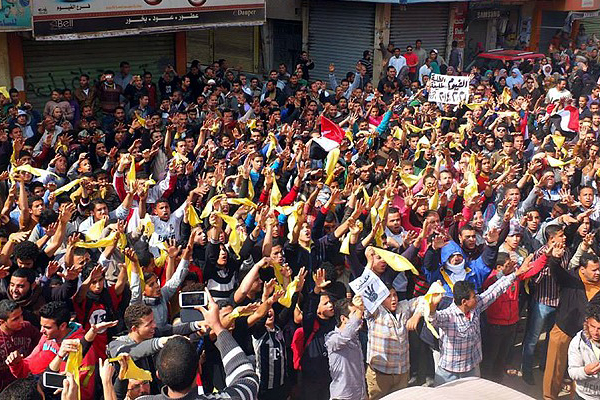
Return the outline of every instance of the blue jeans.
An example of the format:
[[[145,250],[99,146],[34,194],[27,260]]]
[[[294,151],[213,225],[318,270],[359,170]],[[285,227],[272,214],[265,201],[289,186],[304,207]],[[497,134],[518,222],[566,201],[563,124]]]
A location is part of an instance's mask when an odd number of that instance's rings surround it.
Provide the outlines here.
[[[437,386],[459,379],[470,377],[480,377],[480,370],[479,366],[474,367],[474,368],[467,372],[459,373],[448,371],[443,368],[438,366],[435,371],[435,377],[434,382],[435,386]]]
[[[522,369],[523,373],[531,373],[533,368],[533,358],[536,346],[543,330],[548,334],[548,333],[555,322],[555,314],[556,308],[544,305],[533,300],[532,300],[530,304],[526,329],[525,335],[523,340]],[[545,355],[547,347],[547,337],[541,354]]]

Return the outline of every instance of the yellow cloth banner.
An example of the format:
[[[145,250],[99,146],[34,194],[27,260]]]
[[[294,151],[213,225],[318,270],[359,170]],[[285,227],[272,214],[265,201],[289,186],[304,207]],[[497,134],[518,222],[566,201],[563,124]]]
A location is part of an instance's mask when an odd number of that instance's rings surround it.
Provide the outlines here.
[[[78,389],[78,399],[82,398],[81,397],[80,392],[80,381],[79,372],[82,362],[83,358],[82,351],[82,346],[79,342],[78,346],[78,350],[74,352],[69,352],[65,368],[65,371],[72,374],[74,380],[77,385]]]
[[[102,233],[105,227],[105,222],[107,221],[103,218],[96,222],[89,228],[87,233],[85,234],[86,238],[86,240],[90,242],[93,241],[97,241],[101,239]]]
[[[420,273],[418,271],[409,260],[402,256],[398,254],[377,247],[373,247],[373,249],[377,255],[379,255],[393,270],[398,271],[406,271],[410,270],[414,275],[418,275]]]
[[[188,210],[188,221],[191,227],[193,228],[200,224],[201,221],[198,215],[194,206],[190,203],[187,208]]]
[[[42,169],[35,168],[29,165],[25,164],[18,167],[14,169],[15,172],[24,171],[36,176],[44,176],[51,175],[58,178],[58,175],[49,171]]]
[[[430,287],[428,291],[424,297],[424,299],[427,305],[430,305],[432,301],[433,295],[438,294],[445,294],[445,290],[440,282],[436,280]],[[429,320],[430,308],[426,306],[423,309],[423,317],[425,321],[426,325],[436,339],[438,339],[439,335],[437,331],[434,327]]]
[[[123,379],[132,379],[140,381],[152,381],[152,377],[151,372],[143,369],[139,368],[131,358],[127,358],[127,370],[124,375]],[[113,358],[108,359],[109,362],[118,362],[124,357],[120,355]]]
[[[202,220],[208,217],[213,211],[214,205],[216,201],[220,201],[222,199],[226,197],[226,195],[222,194],[213,197],[208,201],[205,207],[200,216],[201,221]]]
[[[237,230],[237,219],[220,212],[218,212],[215,214],[222,218],[225,223],[229,226],[230,230],[229,238],[228,243],[232,249],[238,256],[243,243]]]
[[[256,209],[259,206],[247,198],[229,198],[228,197],[227,202],[232,205],[236,205],[245,206]]]
[[[135,161],[135,157],[131,154],[130,157],[131,162],[129,170],[127,174],[126,179],[129,189],[131,189],[135,183],[136,179]]]
[[[282,196],[278,186],[278,184],[275,178],[274,177],[270,195],[270,204],[271,208],[274,208],[278,206],[280,201],[281,201]]]
[[[340,156],[340,148],[336,148],[328,153],[326,160],[326,176],[327,176],[326,180],[325,185],[329,185],[334,177],[334,172],[338,161]]]
[[[67,192],[74,188],[76,186],[80,184],[82,180],[83,179],[79,178],[55,190],[53,193],[57,196],[65,192]]]

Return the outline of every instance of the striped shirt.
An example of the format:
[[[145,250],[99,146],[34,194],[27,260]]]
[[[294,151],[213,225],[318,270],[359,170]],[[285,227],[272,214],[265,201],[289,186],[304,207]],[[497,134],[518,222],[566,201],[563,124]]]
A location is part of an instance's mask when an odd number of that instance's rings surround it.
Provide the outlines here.
[[[217,399],[240,400],[253,400],[257,398],[258,388],[258,378],[251,363],[242,350],[228,331],[223,331],[218,336],[215,344],[221,355],[226,375],[226,383],[227,387],[222,391],[203,395],[199,395],[197,387],[192,387],[190,391],[184,396],[177,399],[182,400],[208,400]],[[163,387],[160,394],[139,397],[139,400],[168,400],[172,398],[168,396],[167,387]]]
[[[559,303],[559,287],[550,271],[549,265],[545,265],[542,269],[532,280],[535,284],[535,288],[533,296],[534,300],[547,306],[553,307],[557,307]],[[566,249],[564,254],[561,259],[561,265],[564,269],[568,269],[570,257],[568,249]],[[534,260],[536,260],[547,251],[547,245],[544,245],[534,253]]]
[[[287,357],[286,346],[282,330],[277,327],[273,330],[266,330],[264,334],[257,339],[252,340],[256,357],[256,371],[259,378],[261,392],[283,386],[286,378],[287,364]]]
[[[456,373],[462,373],[467,372],[478,366],[482,359],[482,352],[480,322],[480,315],[502,294],[509,288],[516,279],[516,275],[513,273],[498,280],[480,295],[477,295],[477,304],[467,317],[463,312],[454,302],[447,308],[429,315],[429,320],[440,332],[440,357],[439,366],[448,371]]]
[[[409,300],[399,301],[395,313],[388,310],[382,305],[372,314],[367,317],[367,321],[369,333],[367,348],[367,362],[371,367],[379,372],[386,374],[402,374],[408,372],[410,367],[409,360],[409,352],[408,331],[406,327],[407,322],[414,312],[416,308],[420,298],[413,298]]]

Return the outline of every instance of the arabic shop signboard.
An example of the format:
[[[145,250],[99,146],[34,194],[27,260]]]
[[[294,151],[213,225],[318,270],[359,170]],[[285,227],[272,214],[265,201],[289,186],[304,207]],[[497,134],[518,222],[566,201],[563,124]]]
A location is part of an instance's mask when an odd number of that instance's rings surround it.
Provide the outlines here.
[[[22,31],[31,30],[31,0],[0,0],[0,32],[11,31]]]
[[[221,26],[259,25],[265,22],[265,0],[33,0],[33,24],[34,36],[38,39],[52,40],[57,39],[80,39],[93,37],[129,35],[144,32],[161,32]]]
[[[450,104],[457,104],[468,100],[469,92],[469,77],[443,75],[439,74],[432,74],[429,81],[430,83],[430,88],[428,100],[434,102]]]

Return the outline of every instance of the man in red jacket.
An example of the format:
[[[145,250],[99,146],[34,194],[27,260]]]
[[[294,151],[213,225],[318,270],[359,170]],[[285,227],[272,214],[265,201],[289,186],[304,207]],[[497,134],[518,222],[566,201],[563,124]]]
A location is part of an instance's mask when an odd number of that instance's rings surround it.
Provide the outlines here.
[[[65,339],[78,339],[83,344],[84,356],[80,370],[81,399],[94,399],[94,378],[95,366],[99,356],[92,346],[91,350],[90,343],[85,344],[84,332],[80,325],[74,322],[70,322],[70,313],[65,303],[61,302],[49,302],[40,309],[41,329],[42,336],[38,344],[29,356],[25,358],[16,350],[7,357],[6,362],[12,374],[18,378],[26,378],[29,374],[38,375],[44,372],[55,358],[60,359],[60,369],[63,370],[65,365],[64,361],[68,355],[68,350],[60,346]],[[86,348],[90,349],[85,355]]]
[[[553,247],[550,246],[547,252],[534,261],[531,269],[519,276],[513,283],[486,311],[488,326],[487,340],[484,342],[482,368],[482,376],[500,383],[503,378],[510,350],[513,345],[516,334],[516,325],[519,319],[519,283],[536,275],[546,264],[547,254],[551,254]],[[499,253],[496,262],[496,268],[490,274],[483,284],[484,291],[504,275],[510,274],[513,269],[518,266],[507,253]],[[533,255],[530,255],[523,261],[523,265],[532,262]]]

